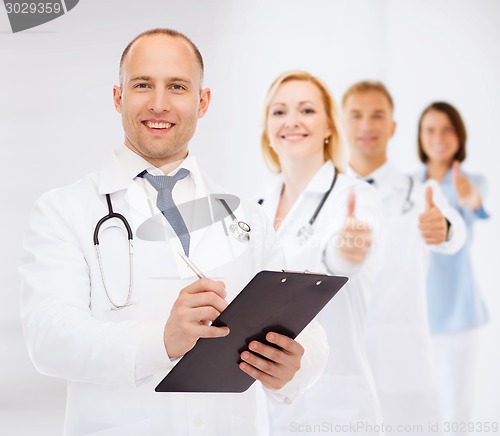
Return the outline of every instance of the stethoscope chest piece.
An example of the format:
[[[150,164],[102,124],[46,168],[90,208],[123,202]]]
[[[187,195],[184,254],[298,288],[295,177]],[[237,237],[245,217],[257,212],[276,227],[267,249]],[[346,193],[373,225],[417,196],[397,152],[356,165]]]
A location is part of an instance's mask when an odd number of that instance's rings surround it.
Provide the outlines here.
[[[307,225],[301,227],[297,233],[297,237],[301,246],[305,244],[309,238],[313,235],[314,231],[314,226],[315,221],[328,197],[332,191],[336,183],[338,175],[338,171],[335,169],[335,173],[330,186],[321,199],[317,207]]]
[[[229,226],[229,230],[232,236],[236,239],[241,242],[249,242],[250,238],[251,227],[245,222],[237,219],[235,215],[231,209],[228,205],[225,199],[221,198],[216,198],[223,206],[226,210],[233,221]]]
[[[301,227],[298,232],[297,235],[298,240],[300,245],[303,246],[312,235],[314,231],[313,226],[310,224]]]
[[[250,227],[246,222],[242,221],[234,220],[234,221],[229,227],[229,229],[232,234],[237,240],[242,242],[246,242],[250,240],[250,233],[251,229]]]

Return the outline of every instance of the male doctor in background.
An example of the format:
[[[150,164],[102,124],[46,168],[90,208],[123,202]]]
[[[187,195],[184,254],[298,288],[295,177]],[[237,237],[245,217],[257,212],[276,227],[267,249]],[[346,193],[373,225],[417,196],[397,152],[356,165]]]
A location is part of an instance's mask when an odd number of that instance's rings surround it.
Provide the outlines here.
[[[284,267],[282,251],[275,243],[274,231],[257,204],[240,204],[233,213],[251,226],[250,241],[240,241],[228,234],[224,223],[211,221],[207,226],[199,226],[208,194],[224,192],[201,172],[194,157],[188,153],[188,144],[194,133],[198,120],[207,112],[211,90],[202,87],[203,60],[196,46],[181,33],[164,29],[156,29],[139,35],[125,49],[120,62],[120,85],[113,88],[115,108],[122,115],[125,143],[100,170],[67,187],[48,192],[37,201],[32,212],[20,269],[22,277],[22,323],[30,355],[37,369],[45,374],[66,379],[68,384],[65,435],[235,435],[256,435],[260,419],[256,384],[243,394],[180,394],[154,393],[155,386],[200,337],[211,338],[223,337],[230,333],[226,327],[216,327],[209,325],[255,274],[262,269],[280,269]],[[327,347],[323,330],[314,321],[296,340],[270,332],[266,339],[279,346],[281,350],[253,341],[241,355],[241,370],[260,381],[266,394],[279,402],[290,402],[319,378],[327,357]],[[127,218],[133,234],[133,253],[129,258],[127,236],[123,223],[116,218],[107,220],[97,232],[102,259],[98,259],[92,237],[96,223],[112,209]],[[178,255],[183,250],[207,276],[219,280],[203,279],[197,280]],[[176,217],[168,215],[175,209]]]
[[[381,236],[379,268],[369,309],[366,340],[368,354],[375,378],[385,424],[422,425],[435,424],[439,419],[438,399],[427,316],[426,285],[428,250],[451,254],[459,250],[465,240],[465,225],[459,214],[449,205],[436,182],[431,180],[424,185],[413,180],[387,161],[387,146],[397,127],[393,119],[393,100],[383,83],[364,81],[352,85],[345,93],[342,101],[343,123],[351,151],[349,174],[363,178],[379,192],[385,216],[384,232]]]

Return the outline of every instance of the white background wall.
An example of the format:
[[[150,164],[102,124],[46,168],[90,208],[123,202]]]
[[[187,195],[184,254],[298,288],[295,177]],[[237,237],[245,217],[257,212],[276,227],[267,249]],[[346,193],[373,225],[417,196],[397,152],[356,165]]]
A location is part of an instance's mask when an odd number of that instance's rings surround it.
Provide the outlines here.
[[[497,277],[500,203],[498,198],[500,147],[499,131],[500,121],[500,2],[496,0],[236,0],[106,0],[82,0],[68,15],[31,30],[12,35],[2,2],[0,9],[0,135],[2,182],[0,189],[2,209],[0,336],[0,434],[53,435],[61,433],[64,402],[64,382],[39,375],[33,370],[23,343],[18,314],[19,280],[16,272],[22,238],[31,205],[43,191],[72,182],[97,166],[108,152],[122,143],[121,122],[112,105],[111,90],[117,79],[117,65],[124,46],[139,32],[152,27],[172,27],[189,35],[200,48],[206,63],[206,85],[212,88],[213,100],[208,115],[201,121],[191,147],[206,170],[225,185],[243,195],[256,195],[270,178],[259,155],[259,121],[262,97],[271,80],[284,70],[294,68],[307,69],[327,81],[338,101],[349,84],[364,78],[383,80],[395,96],[398,131],[390,146],[390,158],[408,173],[418,168],[416,153],[416,123],[421,110],[433,100],[444,99],[459,107],[469,131],[467,170],[483,173],[489,179],[490,195],[486,203],[494,218],[478,225],[473,261],[493,320],[485,330],[480,377],[478,419],[500,422],[500,320],[500,297]]]

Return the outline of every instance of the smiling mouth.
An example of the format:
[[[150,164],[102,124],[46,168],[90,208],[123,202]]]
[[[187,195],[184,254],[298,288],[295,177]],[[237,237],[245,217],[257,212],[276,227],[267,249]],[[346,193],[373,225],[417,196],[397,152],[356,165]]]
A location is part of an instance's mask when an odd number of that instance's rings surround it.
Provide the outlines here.
[[[288,140],[295,140],[302,139],[308,136],[308,134],[289,134],[285,135],[281,135],[281,139]]]
[[[151,129],[159,130],[163,130],[170,129],[174,124],[166,122],[159,122],[143,121],[142,123],[147,127]]]
[[[448,147],[446,145],[442,144],[437,144],[433,146],[433,149],[436,151],[447,151],[448,149]]]

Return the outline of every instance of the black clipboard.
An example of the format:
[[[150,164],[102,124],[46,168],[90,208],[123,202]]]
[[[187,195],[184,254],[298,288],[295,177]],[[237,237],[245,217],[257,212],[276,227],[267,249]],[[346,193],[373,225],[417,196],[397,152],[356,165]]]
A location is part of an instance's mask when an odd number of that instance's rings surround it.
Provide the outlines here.
[[[264,336],[271,331],[286,335],[294,339],[347,282],[347,277],[326,275],[306,272],[302,273],[285,271],[260,271],[243,289],[211,325],[218,326],[227,326],[231,329],[228,336],[221,338],[200,338],[192,349],[180,360],[155,389],[156,392],[209,392],[240,393],[245,391],[256,381],[239,368],[241,353],[253,339],[268,344]]]

